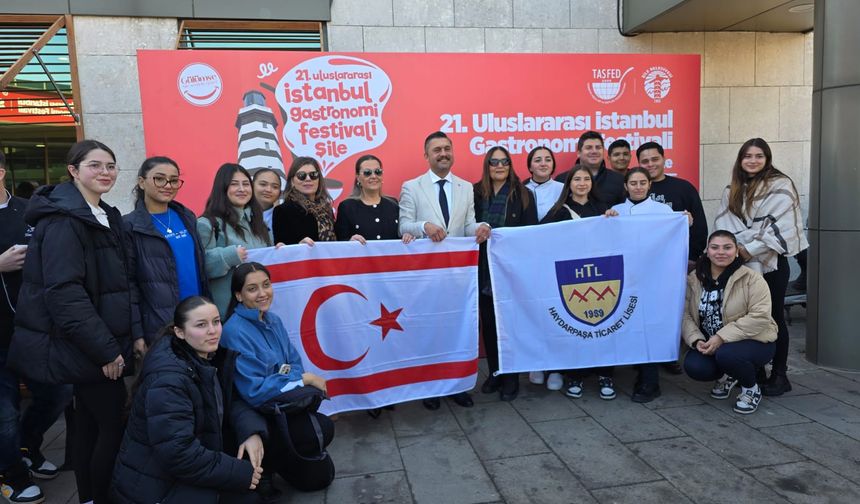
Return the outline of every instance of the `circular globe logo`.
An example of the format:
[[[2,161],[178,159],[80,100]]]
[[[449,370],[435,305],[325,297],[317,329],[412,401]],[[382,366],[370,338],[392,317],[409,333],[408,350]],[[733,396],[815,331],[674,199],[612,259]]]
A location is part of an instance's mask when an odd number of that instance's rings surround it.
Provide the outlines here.
[[[177,81],[178,89],[183,98],[190,103],[196,106],[207,106],[217,101],[221,95],[223,87],[221,78],[217,71],[212,67],[203,63],[193,63],[186,66],[180,73]]]

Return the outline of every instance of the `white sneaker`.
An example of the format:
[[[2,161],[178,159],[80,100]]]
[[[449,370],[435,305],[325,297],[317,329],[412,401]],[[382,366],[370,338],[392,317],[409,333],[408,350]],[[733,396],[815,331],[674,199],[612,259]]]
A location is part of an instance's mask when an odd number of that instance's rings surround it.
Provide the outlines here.
[[[760,386],[756,385],[752,388],[748,388],[742,387],[741,394],[737,397],[737,401],[733,409],[736,412],[740,414],[750,414],[755,412],[762,398],[762,394]]]
[[[565,393],[568,397],[577,398],[582,397],[583,391],[583,382],[580,380],[574,380],[567,389]]]
[[[538,385],[543,385],[545,376],[543,371],[530,371],[529,374],[529,379],[530,383]]]
[[[28,457],[24,456],[22,460],[26,465],[30,471],[31,475],[35,478],[42,479],[52,479],[58,476],[59,470],[53,463],[43,458],[40,460],[32,460]],[[38,462],[38,465],[35,465],[34,462]]]
[[[722,378],[715,382],[710,394],[713,399],[724,399],[728,398],[733,387],[737,385],[738,381],[725,373]]]
[[[564,380],[562,374],[555,372],[549,373],[546,383],[547,389],[552,391],[556,391],[561,390],[564,384]]]
[[[599,376],[600,398],[606,400],[611,400],[616,397],[616,393],[614,385],[614,381],[612,377],[604,376]]]
[[[9,482],[0,483],[0,493],[9,502],[15,504],[20,503],[35,504],[44,502],[44,496],[40,488],[34,484],[26,484],[20,487],[16,490]]]

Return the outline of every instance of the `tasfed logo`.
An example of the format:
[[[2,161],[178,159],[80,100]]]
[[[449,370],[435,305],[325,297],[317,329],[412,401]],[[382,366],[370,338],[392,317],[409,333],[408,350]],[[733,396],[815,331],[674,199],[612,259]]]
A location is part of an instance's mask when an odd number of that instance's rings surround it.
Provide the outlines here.
[[[566,310],[577,320],[588,325],[595,326],[611,316],[617,309],[623,286],[624,267],[622,255],[609,256],[561,261],[555,263],[559,292]]]

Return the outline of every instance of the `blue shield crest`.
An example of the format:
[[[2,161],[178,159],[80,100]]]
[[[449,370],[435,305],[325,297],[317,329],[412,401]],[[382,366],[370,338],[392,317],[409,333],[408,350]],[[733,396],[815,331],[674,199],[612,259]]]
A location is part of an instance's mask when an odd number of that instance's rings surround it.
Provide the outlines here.
[[[624,272],[622,255],[609,256],[560,261],[555,263],[559,294],[568,313],[582,323],[595,326],[610,317],[617,309],[622,292]]]

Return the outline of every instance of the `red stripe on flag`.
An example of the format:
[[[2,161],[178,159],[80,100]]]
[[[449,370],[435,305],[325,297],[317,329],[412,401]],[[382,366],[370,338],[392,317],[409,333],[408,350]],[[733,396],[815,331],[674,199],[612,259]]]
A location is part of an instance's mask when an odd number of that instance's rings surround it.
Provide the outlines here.
[[[365,394],[388,388],[404,385],[446,379],[463,378],[477,373],[478,363],[477,359],[467,361],[449,362],[423,365],[397,369],[360,377],[331,379],[326,381],[326,386],[329,397],[350,394]]]
[[[306,278],[407,271],[477,266],[478,261],[478,250],[469,251],[379,256],[324,259],[315,259],[286,263],[275,264],[267,266],[272,276],[272,283],[292,281]]]

